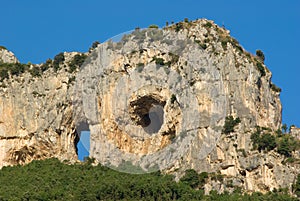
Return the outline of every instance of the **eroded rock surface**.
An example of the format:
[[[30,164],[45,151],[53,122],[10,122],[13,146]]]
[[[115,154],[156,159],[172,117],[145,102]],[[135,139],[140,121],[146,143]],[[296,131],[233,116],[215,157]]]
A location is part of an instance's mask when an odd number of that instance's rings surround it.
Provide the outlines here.
[[[62,160],[77,160],[75,145],[76,143],[76,137],[73,117],[71,93],[72,85],[69,83],[71,76],[64,68],[55,74],[52,69],[48,69],[42,76],[34,77],[28,72],[18,76],[13,76],[9,79],[5,79],[2,83],[0,90],[0,166],[15,164],[22,164],[27,163],[35,159],[42,159],[52,157],[56,157]]]
[[[18,61],[14,54],[10,51],[5,48],[0,46],[0,62],[5,63],[17,63]]]

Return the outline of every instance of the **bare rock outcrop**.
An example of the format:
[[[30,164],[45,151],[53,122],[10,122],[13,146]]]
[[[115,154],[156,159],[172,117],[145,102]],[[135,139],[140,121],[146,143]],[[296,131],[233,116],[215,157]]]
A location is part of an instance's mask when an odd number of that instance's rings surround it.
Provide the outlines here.
[[[34,76],[27,71],[20,76],[13,76],[9,79],[5,79],[2,83],[0,90],[0,166],[28,163],[34,159],[42,159],[52,157],[56,157],[62,160],[77,160],[76,149],[76,134],[74,124],[72,108],[72,101],[70,91],[72,87],[70,80],[72,75],[64,69],[54,73],[52,69],[49,69],[40,76]]]
[[[0,47],[0,62],[5,63],[17,63],[18,61],[14,54],[12,52],[1,46]]]

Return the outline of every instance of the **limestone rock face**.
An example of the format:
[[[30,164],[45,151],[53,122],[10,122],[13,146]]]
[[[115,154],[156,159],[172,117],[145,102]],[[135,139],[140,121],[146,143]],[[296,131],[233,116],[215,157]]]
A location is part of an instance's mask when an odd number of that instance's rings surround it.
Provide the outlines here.
[[[292,126],[290,130],[290,134],[295,137],[295,138],[300,140],[300,128],[298,128],[294,126]]]
[[[76,137],[73,118],[71,95],[69,91],[72,89],[72,85],[68,83],[71,75],[63,70],[55,73],[50,69],[40,77],[34,77],[27,72],[17,77],[15,76],[9,79],[4,80],[0,89],[0,167],[7,165],[27,163],[34,159],[42,159],[52,157],[56,157],[62,160],[77,160],[75,145]]]
[[[18,61],[14,54],[10,51],[9,51],[6,49],[2,47],[0,47],[0,62],[5,63],[17,63]]]
[[[205,185],[206,192],[214,188],[220,192],[238,186],[250,191],[266,191],[282,187],[290,187],[300,169],[295,165],[282,165],[284,158],[275,152],[263,153],[252,150],[250,137],[256,126],[266,127],[274,131],[281,127],[281,105],[278,92],[271,81],[272,74],[260,60],[243,49],[235,39],[231,38],[228,31],[205,19],[192,22],[179,23],[163,29],[136,30],[130,34],[126,35],[118,42],[109,41],[100,45],[92,52],[80,71],[71,73],[68,69],[77,53],[65,53],[63,62],[59,64],[61,68],[58,72],[48,69],[39,77],[33,77],[29,72],[4,80],[0,89],[0,166],[27,163],[34,159],[42,159],[50,157],[75,161],[77,157],[76,153],[77,133],[87,124],[91,133],[90,156],[100,163],[124,171],[138,173],[137,167],[145,171],[154,171],[160,169],[180,177],[186,169],[192,168],[200,172],[216,172],[225,176],[222,181],[217,179]],[[222,133],[225,116],[240,117],[241,123],[236,126],[234,132],[226,135]]]

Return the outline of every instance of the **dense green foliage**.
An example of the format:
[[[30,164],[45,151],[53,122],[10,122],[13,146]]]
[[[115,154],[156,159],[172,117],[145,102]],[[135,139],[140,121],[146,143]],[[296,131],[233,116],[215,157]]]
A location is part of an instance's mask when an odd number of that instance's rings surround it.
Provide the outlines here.
[[[239,117],[235,118],[234,117],[230,115],[231,116],[227,116],[225,119],[225,124],[224,124],[222,132],[225,134],[230,134],[228,133],[234,132],[234,127],[240,123],[241,121]]]
[[[76,54],[72,60],[69,65],[69,72],[71,73],[77,70],[84,62],[87,57],[85,54]]]
[[[25,72],[30,67],[26,64],[16,63],[0,63],[0,81],[2,81],[9,78],[9,75],[13,76],[14,75],[18,76],[19,75]]]
[[[266,74],[265,68],[263,66],[259,61],[258,63],[257,61],[256,66],[259,71],[261,75],[261,76],[265,76]]]
[[[287,157],[291,157],[291,153],[294,151],[299,149],[300,147],[300,142],[297,140],[292,136],[288,134],[285,134],[278,137],[277,138],[277,151],[278,153],[283,155]]]
[[[64,62],[65,60],[64,53],[61,53],[57,54],[54,58],[53,63],[53,67],[55,71],[55,72],[59,70],[60,68],[60,64]]]
[[[254,132],[251,136],[251,141],[252,139],[254,149],[258,149],[260,151],[264,150],[268,151],[272,150],[276,148],[276,141],[275,136],[270,134],[271,133],[261,134],[261,130],[258,128],[256,132]]]
[[[170,102],[171,100],[171,104],[174,104],[175,101],[177,101],[176,95],[174,94],[172,94],[171,97]]]
[[[64,55],[64,53],[59,53],[59,54],[55,56],[53,62],[50,58],[44,63],[39,66],[40,65],[33,65],[30,63],[26,64],[18,63],[4,63],[0,62],[0,81],[3,81],[4,79],[8,79],[13,76],[17,76],[23,74],[21,73],[29,72],[33,77],[37,77],[41,76],[44,72],[50,68],[52,68],[56,73],[61,67],[61,63],[62,65],[65,60]],[[84,62],[87,57],[87,55],[79,53],[74,56],[74,57],[70,62],[68,66],[69,67],[68,71],[71,73],[73,72],[81,66]]]
[[[38,77],[41,76],[41,68],[40,68],[37,66],[33,66],[32,69],[29,70],[30,74],[34,77]]]
[[[165,65],[165,62],[163,58],[161,58],[154,56],[152,60],[153,62],[154,60],[156,64],[161,66]]]
[[[267,151],[274,150],[278,152],[278,153],[287,157],[291,157],[292,156],[292,152],[300,148],[300,144],[299,140],[297,140],[292,136],[288,134],[282,134],[281,130],[279,129],[276,133],[278,134],[272,134],[270,129],[266,128],[256,127],[256,131],[251,135],[251,140],[253,144],[253,148],[256,149],[260,151]]]
[[[240,191],[236,191],[232,194],[225,193],[220,195],[213,191],[210,195],[206,196],[201,189],[207,178],[207,173],[198,174],[192,170],[186,171],[186,175],[178,182],[175,182],[173,176],[169,175],[163,175],[158,172],[149,174],[137,175],[121,173],[102,166],[92,166],[89,159],[85,164],[78,164],[68,165],[60,162],[56,159],[48,159],[43,161],[34,161],[26,166],[4,167],[0,172],[0,200],[87,200],[91,201],[96,200],[188,200],[224,200],[228,201],[233,200],[297,200],[281,192],[264,194],[256,193],[249,195],[242,195]],[[299,184],[294,184],[295,191],[299,188]]]
[[[256,55],[263,63],[265,59],[265,57],[264,53],[260,50],[256,50]]]
[[[195,189],[201,189],[203,188],[205,184],[207,179],[208,179],[208,174],[207,172],[203,172],[199,174],[194,170],[192,169],[190,169],[186,171],[184,176],[180,179],[180,181],[189,186]]]
[[[271,82],[270,86],[273,91],[277,92],[281,92],[281,88],[272,83]]]
[[[49,69],[52,65],[52,60],[51,59],[47,59],[46,62],[41,65],[41,67],[40,67],[42,72],[43,72]]]

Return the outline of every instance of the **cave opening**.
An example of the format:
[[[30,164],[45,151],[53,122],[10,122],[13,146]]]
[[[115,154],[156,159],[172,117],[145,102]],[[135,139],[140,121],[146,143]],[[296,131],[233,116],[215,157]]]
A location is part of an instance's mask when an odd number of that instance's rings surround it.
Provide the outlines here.
[[[140,97],[136,100],[130,102],[130,106],[129,111],[131,119],[135,124],[140,126],[149,134],[157,133],[160,129],[163,124],[164,120],[164,107],[166,103],[166,101],[165,101],[160,98],[150,95]]]

